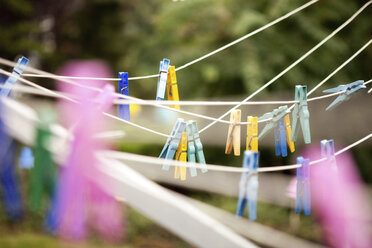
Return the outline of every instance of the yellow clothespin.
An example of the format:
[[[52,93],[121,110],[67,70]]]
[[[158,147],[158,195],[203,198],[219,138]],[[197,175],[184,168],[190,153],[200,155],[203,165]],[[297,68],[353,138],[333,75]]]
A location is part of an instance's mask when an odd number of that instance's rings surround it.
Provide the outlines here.
[[[187,132],[183,132],[182,135],[180,142],[180,143],[176,152],[176,160],[186,162],[187,160]],[[180,178],[182,180],[186,180],[186,167],[184,166],[177,166],[175,167],[175,171],[174,178],[176,179]]]
[[[292,153],[295,151],[295,147],[294,143],[291,139],[291,136],[292,134],[289,114],[287,114],[287,116],[286,114],[284,118],[286,133],[286,138],[287,144],[289,148]]]
[[[249,116],[247,118],[247,122],[251,123],[249,124],[247,124],[247,130],[246,149],[248,151],[258,151],[258,123],[258,119],[257,117]]]
[[[240,156],[240,131],[241,129],[240,124],[236,124],[241,121],[241,110],[239,109],[235,109],[237,110],[233,110],[230,114],[230,122],[234,122],[233,123],[229,125],[229,127],[226,145],[225,152],[225,154],[230,154],[232,150],[233,147],[234,149],[234,155],[236,156]]]
[[[179,101],[179,95],[177,83],[175,68],[175,66],[170,66],[168,69],[167,86],[168,101]],[[180,106],[178,105],[170,105],[171,108],[180,109]]]

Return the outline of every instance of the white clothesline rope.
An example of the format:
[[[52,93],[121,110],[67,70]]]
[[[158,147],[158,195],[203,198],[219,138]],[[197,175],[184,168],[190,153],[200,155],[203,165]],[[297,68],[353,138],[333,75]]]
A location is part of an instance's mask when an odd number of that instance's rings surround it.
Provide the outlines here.
[[[310,6],[318,2],[320,0],[313,0],[299,7],[284,15],[265,25],[237,39],[209,53],[205,55],[176,68],[176,72],[177,71],[181,70],[189,66],[205,59],[226,49],[254,35],[282,21],[297,13]],[[74,77],[70,76],[50,75],[27,74],[23,74],[23,76],[28,77],[54,78],[55,79],[78,79],[91,80],[114,81],[119,81],[119,78],[107,78],[85,77]],[[159,74],[155,74],[151,75],[134,77],[129,77],[128,80],[137,80],[142,79],[155,78],[159,76]]]

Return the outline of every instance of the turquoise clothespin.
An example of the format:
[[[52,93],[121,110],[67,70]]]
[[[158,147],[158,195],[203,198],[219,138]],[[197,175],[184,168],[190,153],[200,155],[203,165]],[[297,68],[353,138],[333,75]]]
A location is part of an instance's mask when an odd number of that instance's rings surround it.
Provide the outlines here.
[[[159,158],[163,158],[167,159],[172,160],[179,145],[182,134],[184,131],[186,127],[186,123],[183,118],[178,118],[175,125],[174,126],[170,135],[170,137],[168,137],[167,141],[162,150],[160,154]],[[169,170],[169,165],[164,164],[162,167],[163,170]]]
[[[197,160],[201,166],[202,167],[201,170],[202,173],[206,173],[208,170],[206,164],[206,162],[203,150],[203,146],[200,138],[198,129],[196,121],[192,121],[192,127],[194,139],[194,143],[196,151],[196,156]]]
[[[330,165],[330,168],[336,171],[338,171],[335,155],[334,142],[334,140],[330,139],[332,140],[322,140],[321,143],[321,154],[322,158],[327,158],[327,160],[326,162],[329,167]]]
[[[29,60],[26,57],[22,56],[18,61],[15,67],[14,68],[11,76],[9,76],[0,92],[0,96],[9,96],[10,92],[12,88],[16,83],[19,78],[22,74],[24,70],[24,67],[28,64]]]
[[[249,219],[253,221],[257,219],[257,204],[258,180],[258,172],[257,174],[258,166],[259,152],[253,151],[245,151],[244,154],[243,164],[243,168],[248,169],[248,171],[242,173],[241,179],[239,185],[239,196],[237,205],[236,216],[241,217],[244,215],[245,206],[248,201],[248,211]]]
[[[129,96],[129,92],[128,73],[126,72],[119,72],[118,77],[119,75],[118,89],[119,93],[123,95]],[[129,121],[130,121],[130,105],[128,104],[120,104],[118,107],[118,114],[119,118]]]
[[[284,118],[282,118],[276,127],[275,132],[275,150],[276,156],[282,155],[282,157],[286,157],[287,155],[287,147],[286,132],[285,127]]]
[[[310,168],[309,159],[306,159],[302,157],[298,157],[297,160],[297,164],[301,164],[301,167],[297,168],[296,171],[297,180],[296,195],[296,213],[300,213],[303,207],[305,215],[310,215],[311,211],[311,203],[310,182]]]
[[[300,119],[300,124],[301,124],[304,141],[307,144],[311,143],[311,138],[309,120],[309,115],[310,117],[309,111],[307,105],[307,86],[305,85],[297,85],[295,88],[295,100],[300,102],[295,104],[292,114],[292,130],[293,130],[291,139],[294,143],[297,139],[297,138],[299,131],[300,126],[298,122],[298,119]]]
[[[188,162],[190,162],[195,163],[196,161],[196,154],[195,156],[196,151],[194,143],[194,136],[193,129],[192,125],[193,121],[188,121],[186,126],[187,136],[187,143],[188,141],[187,150],[187,154]],[[197,176],[197,171],[196,167],[190,167],[190,174],[192,177]]]
[[[34,158],[32,150],[30,147],[23,147],[21,150],[20,156],[19,159],[19,164],[21,168],[26,169],[31,169],[34,165]]]
[[[360,80],[344,85],[340,85],[337,87],[329,89],[322,91],[325,93],[334,93],[342,91],[346,91],[345,92],[338,96],[326,109],[327,110],[334,108],[343,102],[349,100],[352,94],[360,90],[367,88],[364,84],[364,80]]]
[[[166,59],[162,59],[164,60],[160,62],[159,75],[157,86],[157,91],[156,100],[164,100],[165,93],[166,89],[166,85],[168,73],[169,63],[170,65],[170,60]]]
[[[270,119],[264,128],[261,132],[258,137],[258,139],[263,138],[268,132],[269,131],[274,128],[283,117],[288,113],[289,113],[287,105],[283,106],[281,106],[278,108],[273,110],[272,112],[266,113],[262,116],[257,119],[260,121],[267,119]]]

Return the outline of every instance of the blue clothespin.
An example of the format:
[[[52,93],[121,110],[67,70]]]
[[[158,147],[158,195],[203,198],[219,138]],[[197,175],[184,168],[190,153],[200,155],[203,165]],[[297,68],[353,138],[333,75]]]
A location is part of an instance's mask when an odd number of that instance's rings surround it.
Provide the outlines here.
[[[164,100],[165,95],[167,78],[169,65],[170,64],[170,60],[166,59],[162,59],[164,60],[160,62],[159,75],[157,86],[157,91],[156,100]]]
[[[32,149],[29,147],[23,147],[21,150],[19,161],[20,167],[24,169],[31,169],[34,165],[34,159]]]
[[[367,88],[364,84],[364,80],[360,80],[344,85],[340,85],[337,87],[329,89],[322,91],[325,93],[334,93],[342,91],[346,91],[345,92],[338,96],[326,109],[327,110],[329,110],[336,107],[337,106],[341,103],[350,99],[351,95],[359,90]]]
[[[123,95],[129,96],[129,92],[128,73],[126,72],[119,72],[118,77],[119,75],[118,89],[119,93]],[[129,121],[130,121],[130,105],[128,104],[119,104],[118,109],[118,114],[119,118]]]
[[[184,131],[186,127],[186,123],[183,118],[178,118],[175,125],[174,126],[170,135],[170,137],[168,137],[167,141],[162,150],[160,154],[159,158],[163,158],[171,160],[173,159],[176,151],[179,145],[182,134]],[[169,165],[164,164],[162,167],[163,170],[169,170]]]
[[[268,132],[269,131],[274,128],[283,117],[288,113],[289,113],[288,108],[286,105],[273,110],[272,112],[266,113],[262,116],[257,119],[260,121],[270,119],[264,128],[259,135],[258,138],[259,139],[263,138]]]
[[[287,155],[287,147],[286,132],[285,127],[284,118],[282,118],[276,127],[275,132],[275,150],[276,156],[282,155],[282,157],[286,157]]]
[[[310,182],[310,168],[309,159],[306,159],[302,157],[298,157],[297,160],[297,164],[301,164],[301,167],[297,168],[296,173],[297,177],[296,198],[296,213],[300,213],[302,211],[302,207],[304,210],[304,214],[306,215],[310,215],[311,211],[311,203]]]
[[[335,155],[334,142],[334,140],[330,139],[332,140],[322,140],[321,143],[321,154],[322,158],[327,158],[327,165],[330,166],[331,169],[335,171],[338,171]]]
[[[188,162],[196,163],[196,150],[194,142],[194,134],[192,125],[193,121],[188,121],[186,126],[187,136],[187,144],[188,142],[187,149],[187,156]],[[197,171],[196,167],[190,167],[190,174],[192,177],[197,176]]]
[[[19,78],[23,72],[24,71],[24,67],[28,64],[29,60],[26,57],[22,56],[18,61],[16,66],[14,68],[11,76],[9,76],[0,92],[0,96],[9,96],[10,92],[12,88],[16,83]]]
[[[196,156],[197,160],[201,166],[202,167],[201,170],[202,173],[206,173],[208,170],[206,164],[206,162],[203,150],[203,146],[200,138],[198,129],[196,121],[192,121],[192,128],[194,139],[194,143],[196,152]]]
[[[258,164],[259,152],[253,151],[245,151],[244,154],[243,164],[243,168],[248,169],[248,172],[243,172],[241,178],[239,185],[239,197],[237,205],[236,216],[241,217],[244,215],[245,206],[248,200],[248,211],[249,219],[253,221],[257,219],[257,202],[258,180],[258,172],[257,174]]]
[[[304,142],[307,144],[311,143],[311,137],[309,121],[309,115],[310,117],[309,111],[307,105],[307,86],[305,85],[296,85],[295,90],[295,100],[300,102],[296,103],[295,102],[294,108],[292,114],[292,135],[291,139],[294,143],[296,141],[298,136],[300,125],[301,124],[302,131],[304,139]],[[298,123],[298,119],[300,119],[300,123]]]

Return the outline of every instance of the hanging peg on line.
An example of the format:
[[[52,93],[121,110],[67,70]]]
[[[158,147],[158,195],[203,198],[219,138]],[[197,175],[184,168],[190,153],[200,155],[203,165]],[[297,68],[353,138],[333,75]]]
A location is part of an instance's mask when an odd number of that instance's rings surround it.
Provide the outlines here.
[[[167,82],[167,86],[168,100],[171,101],[179,101],[179,93],[178,88],[176,75],[175,66],[169,66],[168,73]],[[171,108],[180,109],[180,105],[170,105]]]
[[[307,105],[307,86],[305,85],[296,85],[295,90],[295,100],[300,102],[294,104],[295,105],[292,114],[292,122],[293,130],[291,140],[295,142],[297,139],[299,131],[301,125],[303,135],[305,144],[307,144],[311,143],[311,137],[309,121],[310,114]],[[298,119],[300,119],[300,123],[298,123]]]
[[[129,88],[128,73],[126,72],[119,72],[118,77],[119,75],[118,89],[119,93],[126,96],[129,96]],[[118,117],[124,120],[130,121],[130,105],[128,104],[119,104],[118,107]]]
[[[259,135],[258,138],[258,140],[262,138],[272,129],[277,126],[279,121],[287,114],[289,113],[287,104],[286,106],[281,106],[278,108],[273,110],[272,112],[266,113],[262,116],[258,118],[258,121],[262,121],[265,120],[270,119]]]
[[[310,215],[311,211],[311,202],[310,181],[310,168],[309,159],[306,159],[302,157],[298,157],[297,160],[297,164],[301,164],[301,167],[297,168],[296,171],[297,182],[296,193],[296,213],[300,213],[303,208],[305,216],[306,215]]]
[[[236,212],[236,216],[241,217],[244,215],[244,209],[248,201],[248,211],[249,219],[253,221],[257,219],[257,202],[258,184],[259,186],[258,179],[258,172],[257,174],[258,166],[259,152],[255,151],[245,151],[243,161],[243,168],[248,169],[248,171],[242,173],[241,179],[239,185],[239,195]]]
[[[241,137],[240,134],[241,128],[239,122],[241,122],[241,111],[240,109],[236,109],[230,112],[230,122],[234,122],[229,125],[229,126],[226,144],[225,150],[225,154],[231,154],[232,149],[234,149],[234,155],[236,156],[240,156],[240,141]]]
[[[287,156],[287,152],[286,133],[284,119],[283,117],[279,122],[275,129],[275,152],[276,156],[282,155],[282,157],[286,157]]]
[[[287,144],[289,148],[292,153],[295,151],[295,147],[294,143],[291,139],[292,133],[290,119],[289,114],[288,114],[284,117],[284,121],[286,130],[286,134]]]
[[[194,139],[194,144],[196,152],[196,156],[197,160],[201,166],[201,171],[202,173],[206,173],[208,170],[206,164],[206,162],[203,150],[203,146],[200,138],[198,129],[197,124],[197,122],[193,120],[192,123],[192,127]]]
[[[327,158],[326,162],[328,167],[337,172],[338,170],[335,155],[334,142],[335,141],[331,139],[329,140],[322,140],[321,143],[321,154],[322,158]]]
[[[340,85],[337,87],[329,89],[323,91],[323,93],[334,93],[338,92],[345,91],[345,92],[338,96],[326,109],[327,110],[333,109],[334,108],[343,102],[348,100],[350,99],[352,94],[360,90],[367,88],[364,84],[364,80],[360,80],[344,85]]]
[[[181,138],[179,145],[176,152],[176,160],[179,161],[186,162],[187,158],[187,132],[183,132]],[[186,167],[184,166],[175,166],[175,171],[174,178],[176,179],[180,178],[182,181],[186,180]]]
[[[11,90],[18,80],[22,74],[26,65],[27,65],[29,61],[26,57],[22,56],[22,57],[18,59],[17,63],[13,70],[12,75],[8,77],[8,78],[5,82],[3,87],[0,91],[0,96],[9,96]]]
[[[248,151],[258,151],[258,123],[258,119],[257,117],[249,116],[247,118],[248,125],[247,123],[247,130],[246,149]]]
[[[170,136],[167,140],[158,158],[162,158],[166,159],[171,160],[174,158],[175,153],[178,148],[182,135],[186,127],[186,123],[183,118],[178,118],[171,132]],[[162,167],[163,170],[169,170],[170,165],[164,164]]]
[[[196,161],[196,150],[194,142],[194,134],[192,124],[193,126],[193,121],[188,121],[186,126],[187,134],[187,156],[188,162],[195,163]],[[189,168],[191,177],[193,177],[197,176],[197,171],[195,166]]]
[[[164,60],[160,62],[159,74],[157,86],[156,100],[164,100],[165,93],[166,89],[167,80],[168,70],[170,62],[170,60],[166,59],[162,59]]]

